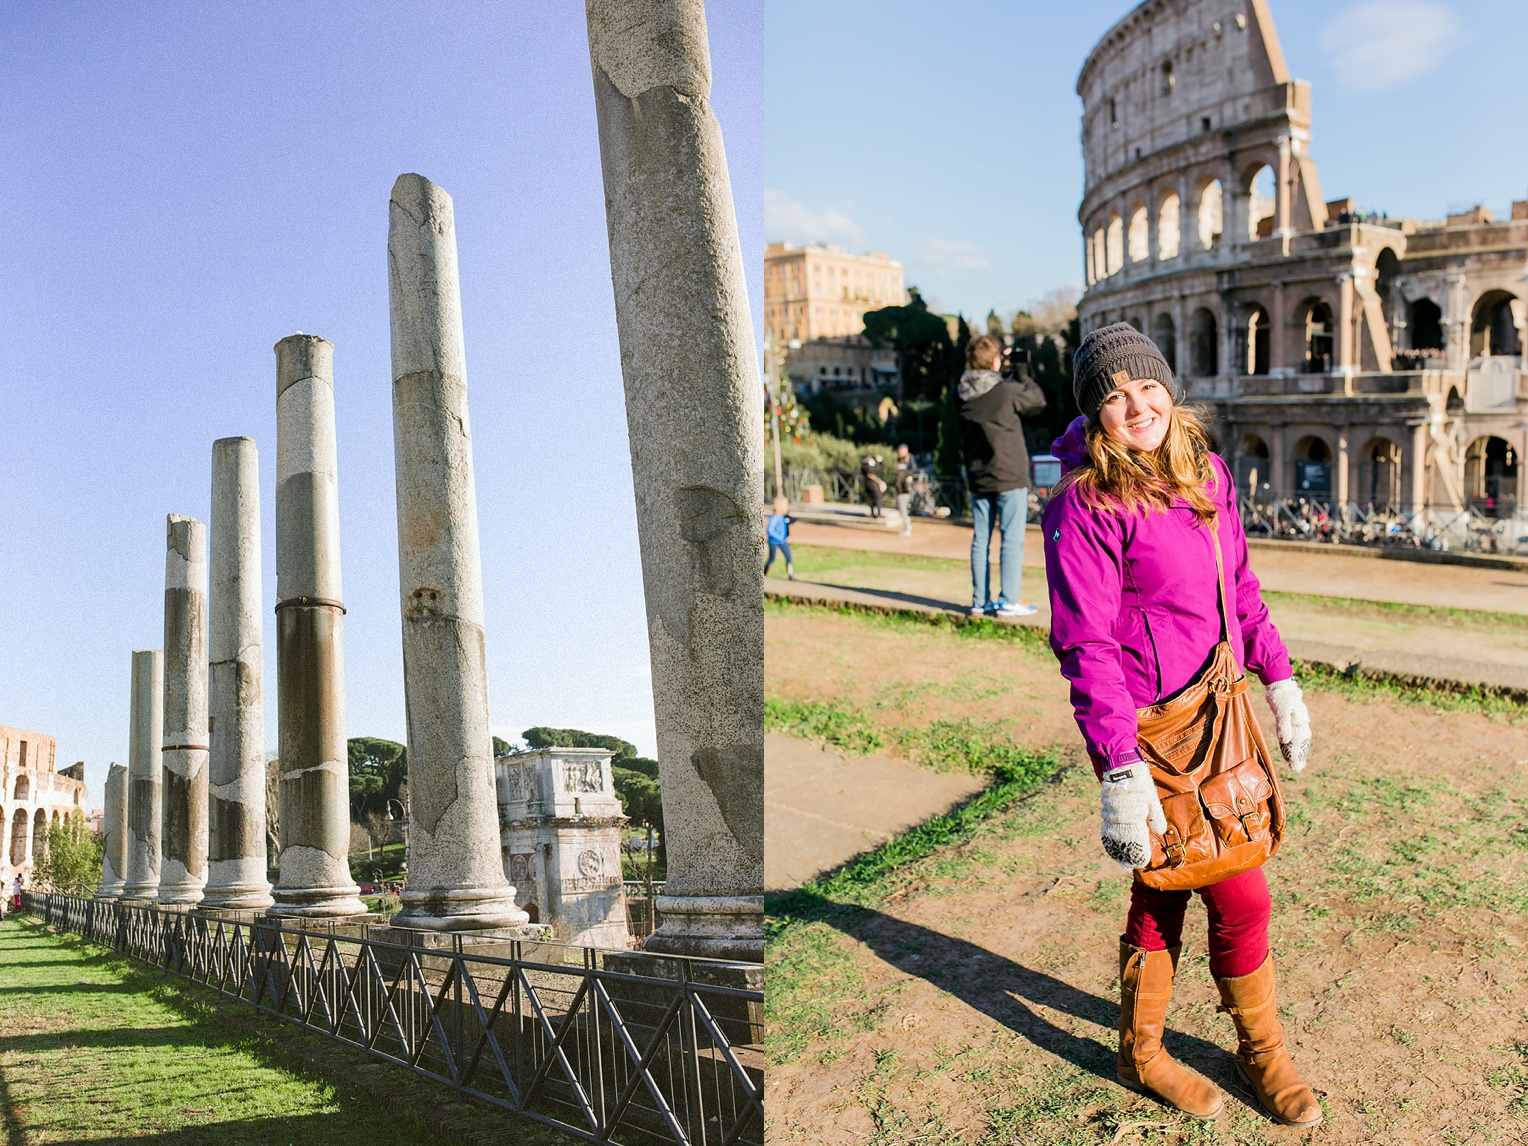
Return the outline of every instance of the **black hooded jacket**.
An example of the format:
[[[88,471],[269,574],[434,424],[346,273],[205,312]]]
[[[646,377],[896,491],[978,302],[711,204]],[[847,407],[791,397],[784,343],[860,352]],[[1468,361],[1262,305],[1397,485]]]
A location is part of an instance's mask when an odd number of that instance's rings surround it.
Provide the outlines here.
[[[968,483],[973,494],[994,494],[1030,485],[1030,461],[1023,433],[1022,416],[1036,414],[1046,406],[1046,400],[1039,386],[1023,372],[1014,380],[1003,379],[992,370],[968,370],[962,376],[956,390],[958,413],[961,421],[963,454]]]

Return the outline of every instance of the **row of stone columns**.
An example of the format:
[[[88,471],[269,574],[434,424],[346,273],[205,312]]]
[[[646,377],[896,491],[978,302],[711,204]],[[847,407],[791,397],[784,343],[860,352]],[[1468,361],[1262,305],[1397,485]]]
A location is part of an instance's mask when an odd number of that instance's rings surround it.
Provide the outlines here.
[[[756,961],[762,959],[762,488],[761,400],[738,236],[720,131],[709,104],[710,64],[701,0],[586,0],[641,549],[670,873],[651,950]],[[488,712],[482,585],[452,199],[424,177],[400,176],[390,199],[388,245],[400,584],[411,810],[408,889],[395,925],[453,930],[512,927],[525,921],[501,865]],[[196,689],[207,638],[188,620],[208,582],[196,556],[197,523],[172,518],[166,594],[166,650],[134,653],[132,749],[120,811],[128,829],[104,866],[121,873],[123,898],[262,907],[263,780],[259,744],[258,503],[253,442],[229,438],[215,447],[210,696]],[[331,344],[300,334],[278,343],[277,549],[281,856],[273,913],[342,916],[362,910],[347,870],[348,795]],[[241,529],[223,539],[218,522],[231,518]]]

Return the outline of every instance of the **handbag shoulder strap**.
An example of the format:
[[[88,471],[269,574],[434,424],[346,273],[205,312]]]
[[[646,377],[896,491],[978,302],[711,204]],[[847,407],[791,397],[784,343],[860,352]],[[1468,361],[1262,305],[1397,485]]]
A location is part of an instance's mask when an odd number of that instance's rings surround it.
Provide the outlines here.
[[[1218,592],[1218,602],[1221,625],[1220,641],[1229,643],[1229,606],[1222,551],[1218,538],[1218,515],[1208,526],[1213,546],[1217,570]]]

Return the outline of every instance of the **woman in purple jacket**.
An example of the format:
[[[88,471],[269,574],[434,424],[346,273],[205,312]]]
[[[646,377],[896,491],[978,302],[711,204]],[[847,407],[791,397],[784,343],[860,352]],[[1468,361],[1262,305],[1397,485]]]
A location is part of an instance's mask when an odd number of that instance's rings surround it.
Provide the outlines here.
[[[1137,710],[1157,704],[1189,685],[1206,666],[1220,640],[1217,572],[1210,529],[1217,530],[1234,614],[1225,620],[1242,668],[1264,682],[1283,756],[1296,773],[1304,767],[1310,740],[1308,715],[1286,651],[1261,599],[1236,505],[1235,484],[1224,462],[1209,450],[1206,430],[1191,410],[1175,403],[1181,396],[1171,369],[1151,340],[1123,322],[1089,333],[1074,357],[1074,389],[1081,416],[1052,447],[1068,472],[1042,518],[1052,615],[1051,645],[1070,684],[1074,713],[1102,788],[1102,841],[1105,852],[1129,871],[1146,867],[1151,855],[1151,833],[1167,827],[1149,767],[1137,749]],[[1208,911],[1210,968],[1239,1035],[1237,1065],[1271,1116],[1286,1125],[1311,1126],[1322,1120],[1321,1108],[1289,1059],[1276,1013],[1273,964],[1268,945],[1270,898],[1263,871],[1256,869],[1197,890]],[[1214,1118],[1224,1103],[1218,1087],[1168,1056],[1161,1042],[1190,892],[1153,890],[1136,877],[1120,951],[1122,1005],[1118,1069],[1119,1081],[1197,1117]]]

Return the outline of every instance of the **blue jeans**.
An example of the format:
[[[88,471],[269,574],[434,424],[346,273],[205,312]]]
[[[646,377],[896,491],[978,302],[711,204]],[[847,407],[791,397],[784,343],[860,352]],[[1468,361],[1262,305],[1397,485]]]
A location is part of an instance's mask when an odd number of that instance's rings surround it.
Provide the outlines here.
[[[1013,604],[1021,599],[1022,563],[1027,517],[1027,487],[990,494],[971,494],[974,529],[971,557],[973,589],[972,608],[986,608],[995,604],[989,593],[989,548],[992,529],[996,524],[1001,536],[1000,572],[1001,589],[998,599]]]
[[[763,570],[767,574],[778,552],[783,554],[788,570],[793,568],[793,559],[788,541],[777,542],[770,540],[768,544],[768,556]]]

